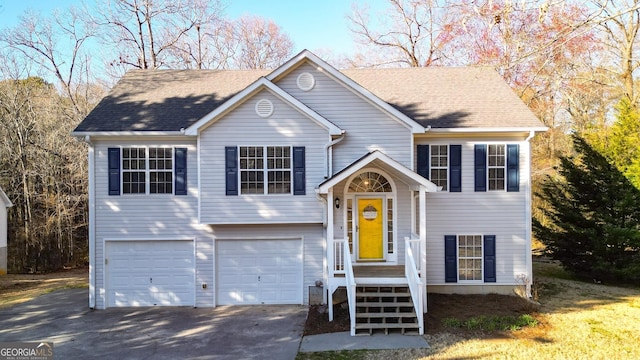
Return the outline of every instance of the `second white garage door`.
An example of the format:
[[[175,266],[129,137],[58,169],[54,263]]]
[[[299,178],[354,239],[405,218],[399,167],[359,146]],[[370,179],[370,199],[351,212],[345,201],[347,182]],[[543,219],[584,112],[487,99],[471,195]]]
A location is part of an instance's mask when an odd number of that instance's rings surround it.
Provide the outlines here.
[[[303,299],[302,270],[302,240],[225,240],[217,241],[216,255],[217,283],[217,305],[284,304],[302,304]]]

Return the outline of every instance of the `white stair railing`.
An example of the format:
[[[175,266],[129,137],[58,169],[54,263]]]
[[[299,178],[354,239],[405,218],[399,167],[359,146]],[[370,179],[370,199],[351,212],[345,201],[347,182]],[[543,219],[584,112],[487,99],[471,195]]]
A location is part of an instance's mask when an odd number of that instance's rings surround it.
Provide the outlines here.
[[[350,322],[350,330],[351,336],[355,336],[356,327],[356,286],[351,257],[348,241],[344,241],[343,244],[344,264],[344,268],[346,284],[346,288],[349,308]]]
[[[420,264],[418,257],[420,253],[420,240],[413,240],[409,238],[405,238],[405,273],[414,305],[414,307],[418,321],[420,335],[424,335],[424,317],[423,313],[424,303],[422,288],[423,284],[420,277],[418,264]]]

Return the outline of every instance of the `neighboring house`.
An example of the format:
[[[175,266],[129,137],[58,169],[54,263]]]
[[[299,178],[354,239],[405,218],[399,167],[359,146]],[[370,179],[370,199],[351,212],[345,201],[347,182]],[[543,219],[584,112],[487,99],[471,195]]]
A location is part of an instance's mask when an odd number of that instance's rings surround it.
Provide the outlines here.
[[[512,293],[514,287],[531,284],[530,139],[546,129],[492,68],[424,68],[337,70],[307,50],[273,71],[215,71],[181,70],[130,71],[72,133],[89,143],[90,265],[90,308],[167,305],[207,307],[234,304],[308,304],[320,286],[326,303],[338,288],[346,288],[352,316],[352,334],[377,328],[405,328],[422,332],[426,291],[456,293]],[[394,302],[394,312],[411,312],[405,316],[381,314],[388,307],[375,306],[375,302]]]
[[[7,272],[7,247],[8,225],[8,208],[13,206],[12,203],[4,192],[0,186],[0,275],[5,275]]]

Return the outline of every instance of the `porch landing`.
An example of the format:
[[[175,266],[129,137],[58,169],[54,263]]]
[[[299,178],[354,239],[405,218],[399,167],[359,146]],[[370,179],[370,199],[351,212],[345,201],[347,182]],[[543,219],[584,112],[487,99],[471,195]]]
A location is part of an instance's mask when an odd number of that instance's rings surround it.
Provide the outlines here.
[[[354,262],[353,267],[354,277],[359,278],[405,278],[404,270],[405,272],[405,265],[395,265],[391,266],[377,265],[373,266],[365,265],[359,265]]]

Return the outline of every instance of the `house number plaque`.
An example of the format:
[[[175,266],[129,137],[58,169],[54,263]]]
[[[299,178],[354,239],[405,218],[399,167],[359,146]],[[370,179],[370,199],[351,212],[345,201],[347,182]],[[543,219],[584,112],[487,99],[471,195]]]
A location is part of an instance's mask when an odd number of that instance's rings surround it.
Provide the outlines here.
[[[377,218],[378,212],[376,208],[370,204],[368,204],[363,210],[363,211],[362,215],[365,220],[370,220],[368,221],[374,220]]]

